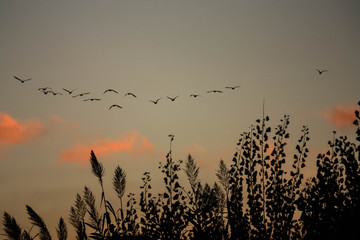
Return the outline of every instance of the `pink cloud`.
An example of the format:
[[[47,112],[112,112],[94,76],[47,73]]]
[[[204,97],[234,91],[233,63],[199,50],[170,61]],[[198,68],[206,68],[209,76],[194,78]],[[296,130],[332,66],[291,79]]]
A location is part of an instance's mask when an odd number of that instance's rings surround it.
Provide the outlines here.
[[[197,143],[193,143],[187,147],[186,148],[186,152],[190,153],[190,155],[200,154],[204,154],[206,153],[206,149],[198,144]]]
[[[61,131],[74,132],[78,129],[78,125],[75,123],[64,120],[61,116],[57,115],[53,115],[50,119],[49,124],[49,128],[55,130],[60,129]]]
[[[89,162],[89,154],[92,149],[95,152],[97,156],[104,157],[114,154],[118,152],[125,152],[131,154],[141,154],[148,153],[154,150],[154,146],[147,138],[143,136],[137,131],[133,131],[129,133],[116,139],[100,139],[93,142],[89,144],[78,143],[71,148],[63,151],[60,156],[60,161],[65,162]]]
[[[0,145],[12,145],[22,143],[26,143],[40,136],[45,132],[45,128],[40,120],[29,120],[21,121],[12,117],[6,113],[0,112]]]
[[[322,113],[322,117],[327,121],[333,125],[341,129],[346,129],[351,127],[352,126],[355,119],[355,113],[356,107],[352,106],[345,107],[338,105],[328,109],[327,109]]]
[[[191,155],[196,161],[197,162],[197,166],[203,169],[207,168],[205,169],[211,168],[212,165],[208,162],[208,159],[205,160],[201,158],[207,153],[207,150],[203,147],[200,145],[196,143],[189,144],[191,145],[186,146],[184,152]]]

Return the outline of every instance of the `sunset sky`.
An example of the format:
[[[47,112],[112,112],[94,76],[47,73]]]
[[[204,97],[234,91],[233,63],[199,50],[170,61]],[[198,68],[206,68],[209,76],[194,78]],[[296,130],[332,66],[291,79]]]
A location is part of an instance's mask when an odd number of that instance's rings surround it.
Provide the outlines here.
[[[230,165],[239,136],[262,115],[263,100],[265,99],[265,113],[270,116],[270,124],[274,129],[284,114],[290,115],[290,140],[286,150],[291,154],[304,124],[310,128],[310,154],[305,171],[308,177],[314,173],[317,152],[327,150],[327,141],[332,138],[332,131],[354,138],[354,112],[360,99],[360,1],[314,0],[293,1],[245,0],[240,1],[190,0],[175,1],[163,0],[61,0],[42,0],[24,1],[1,0],[0,5],[0,214],[7,212],[16,218],[22,227],[29,229],[31,225],[27,219],[25,205],[30,205],[45,221],[53,234],[58,220],[62,216],[67,220],[77,192],[81,193],[86,184],[100,197],[97,179],[91,173],[89,159],[91,148],[105,167],[105,190],[110,199],[116,201],[116,195],[111,186],[113,172],[117,164],[127,172],[127,192],[139,193],[142,174],[149,170],[157,190],[161,190],[161,173],[158,166],[169,150],[169,134],[174,134],[173,159],[186,159],[190,152],[200,167],[201,181],[212,183],[216,180],[215,174],[220,158]],[[49,87],[63,95],[42,94],[37,88]],[[12,76],[32,80],[22,83]],[[70,95],[61,89],[77,89]],[[132,92],[139,97],[124,96],[126,92]],[[108,108],[113,104],[121,105],[122,109]],[[102,93],[110,88],[120,93]],[[100,98],[102,101],[82,101],[90,98]],[[73,98],[72,96],[85,92],[90,94]],[[173,103],[168,97],[180,95]],[[200,94],[199,98],[190,98],[190,94]],[[329,70],[320,75],[316,69]],[[216,89],[224,93],[206,93]],[[156,105],[149,101],[161,98]],[[233,90],[225,86],[241,86]],[[67,221],[69,230],[73,234],[73,229]]]

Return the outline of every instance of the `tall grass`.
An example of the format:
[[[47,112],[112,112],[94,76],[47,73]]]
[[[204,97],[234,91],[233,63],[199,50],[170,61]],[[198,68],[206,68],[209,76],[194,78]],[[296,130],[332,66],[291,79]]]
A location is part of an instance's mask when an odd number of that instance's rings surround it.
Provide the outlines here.
[[[120,202],[120,208],[116,209],[106,200],[103,182],[104,168],[92,150],[90,154],[90,161],[92,172],[98,179],[101,189],[101,209],[97,209],[95,196],[89,188],[85,187],[82,194],[77,194],[74,204],[70,209],[69,221],[75,231],[77,240],[90,239],[222,239],[357,239],[360,235],[359,223],[360,208],[360,113],[355,110],[356,142],[351,141],[345,136],[337,136],[334,131],[333,139],[328,142],[328,151],[317,155],[317,175],[308,179],[304,179],[303,170],[309,156],[308,143],[310,139],[308,126],[302,126],[294,156],[289,156],[285,150],[290,137],[288,130],[290,122],[289,116],[285,115],[274,129],[268,126],[269,117],[264,115],[247,131],[240,135],[235,154],[229,167],[221,159],[216,174],[219,182],[211,185],[201,182],[198,176],[200,169],[190,154],[184,162],[173,160],[172,147],[175,137],[170,135],[170,148],[164,162],[159,165],[165,188],[165,192],[153,193],[150,172],[145,172],[142,177],[141,192],[139,198],[132,193],[126,194],[126,173],[120,166],[116,167],[112,180],[113,188]],[[30,207],[26,206],[30,221],[35,229],[23,230],[13,217],[5,211],[3,218],[3,235],[12,240],[38,239],[43,240],[51,240],[49,231],[42,218]],[[64,219],[60,218],[56,231],[58,240],[67,240],[68,233]],[[189,190],[180,184],[179,174],[183,170],[190,185]],[[127,196],[127,203],[123,205],[124,196]],[[284,167],[286,163],[291,166],[290,170]]]

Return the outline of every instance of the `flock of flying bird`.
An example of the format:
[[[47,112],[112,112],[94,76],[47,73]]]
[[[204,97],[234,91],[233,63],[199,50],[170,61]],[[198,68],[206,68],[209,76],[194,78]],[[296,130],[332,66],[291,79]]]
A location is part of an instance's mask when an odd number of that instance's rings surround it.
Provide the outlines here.
[[[90,92],[84,92],[77,94],[72,94],[78,89],[74,89],[70,90],[65,88],[62,88],[62,89],[66,95],[66,93],[73,96],[71,97],[74,98],[80,97],[91,94]],[[63,93],[53,91],[51,87],[43,87],[37,89],[45,95],[50,94],[51,94],[55,96],[58,95],[63,95]],[[118,94],[119,94],[117,90],[112,89],[108,89],[103,92],[103,94],[111,93]],[[32,79],[33,78],[26,79],[22,79],[18,77],[14,76],[14,78],[22,83],[24,83]],[[129,92],[123,95],[125,96],[123,97],[130,96],[134,98],[138,98],[137,97],[133,92]],[[87,99],[83,99],[83,101],[99,101],[102,99],[98,98],[85,98]],[[109,107],[109,111],[113,108],[124,108],[118,104],[114,104]],[[206,92],[207,93],[223,93],[223,91],[219,90],[211,90]],[[159,98],[155,100],[150,100],[148,101],[154,104],[158,104],[158,102],[163,98]],[[178,95],[174,97],[171,97],[167,96],[168,99],[173,102],[174,101],[180,96]],[[234,90],[240,87],[241,86],[231,86],[229,87],[224,87],[228,89]],[[189,96],[193,98],[202,97],[201,95],[197,94],[192,94]]]
[[[37,89],[45,95],[49,94],[53,94],[54,96],[59,95],[63,95],[63,93],[53,91],[51,87],[45,87]],[[67,90],[69,89],[63,88],[62,89],[63,91],[70,95],[72,95],[72,98],[82,97],[83,96],[88,95],[91,93],[89,92],[84,92],[74,95],[72,94],[78,89]],[[24,79],[14,76],[14,78],[22,83],[32,80],[32,78]],[[116,90],[112,89],[108,89],[103,92],[103,94],[110,93],[119,94]],[[83,99],[83,101],[99,101],[102,99],[98,98],[85,98],[87,99]],[[123,107],[117,104],[112,104],[109,108],[110,111],[113,108],[117,108],[121,109]],[[132,98],[137,98],[137,97],[133,92],[129,92],[124,95],[124,97],[129,96],[134,97]],[[223,91],[219,90],[211,90],[206,92],[207,93],[223,93]],[[240,87],[241,86],[227,86],[226,89],[234,90]],[[158,104],[158,102],[163,98],[159,98],[155,100],[150,100],[148,101],[154,104]],[[174,97],[171,97],[167,96],[168,99],[173,102],[174,101],[180,96],[178,95]],[[323,73],[329,71],[327,70],[322,70],[316,69],[319,75],[323,74]],[[202,97],[201,95],[197,94],[192,94],[189,96],[193,98]]]

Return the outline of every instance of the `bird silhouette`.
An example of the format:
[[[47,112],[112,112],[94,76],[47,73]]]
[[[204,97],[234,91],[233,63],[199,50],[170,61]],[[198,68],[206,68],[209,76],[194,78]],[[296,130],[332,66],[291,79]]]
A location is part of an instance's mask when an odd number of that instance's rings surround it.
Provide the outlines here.
[[[122,107],[116,104],[114,104],[110,106],[109,110],[114,107],[116,107],[122,109]]]
[[[115,90],[113,89],[108,89],[106,90],[105,90],[103,94],[104,94],[108,92],[113,92],[117,94],[119,93]]]
[[[136,98],[138,97],[134,94],[130,92],[128,94],[127,92],[124,96],[124,97],[129,95],[135,97]]]
[[[70,94],[74,93],[72,92],[76,90],[77,89],[69,90],[64,88],[62,89]]]
[[[90,92],[86,92],[84,93],[83,93],[72,96],[74,98],[79,96],[83,96],[89,94],[90,94]]]
[[[203,97],[201,95],[195,94],[191,94],[190,97],[195,97],[193,98],[199,97]]]
[[[236,86],[232,87],[224,87],[228,89],[235,90],[235,89],[241,87],[239,86]]]
[[[167,98],[171,100],[171,101],[175,101],[177,97],[178,98],[180,96],[177,96],[173,98],[167,96]]]
[[[318,71],[319,75],[323,73],[329,71],[327,70],[323,70],[315,69]]]
[[[32,79],[33,78],[26,79],[24,80],[19,78],[15,76],[13,76],[14,78],[22,83],[23,83]]]
[[[46,91],[48,89],[52,89],[49,87],[46,87],[42,88],[37,89],[42,92]]]
[[[87,99],[82,100],[84,101],[99,101],[102,99],[96,98],[91,98]]]
[[[207,93],[222,93],[222,91],[218,90],[210,90],[212,91],[207,91]]]
[[[149,101],[154,103],[155,104],[159,103],[158,102],[161,98],[157,99],[156,101],[150,100]]]
[[[64,94],[52,91],[47,91],[47,93],[51,93],[55,96],[56,95],[62,95]]]

